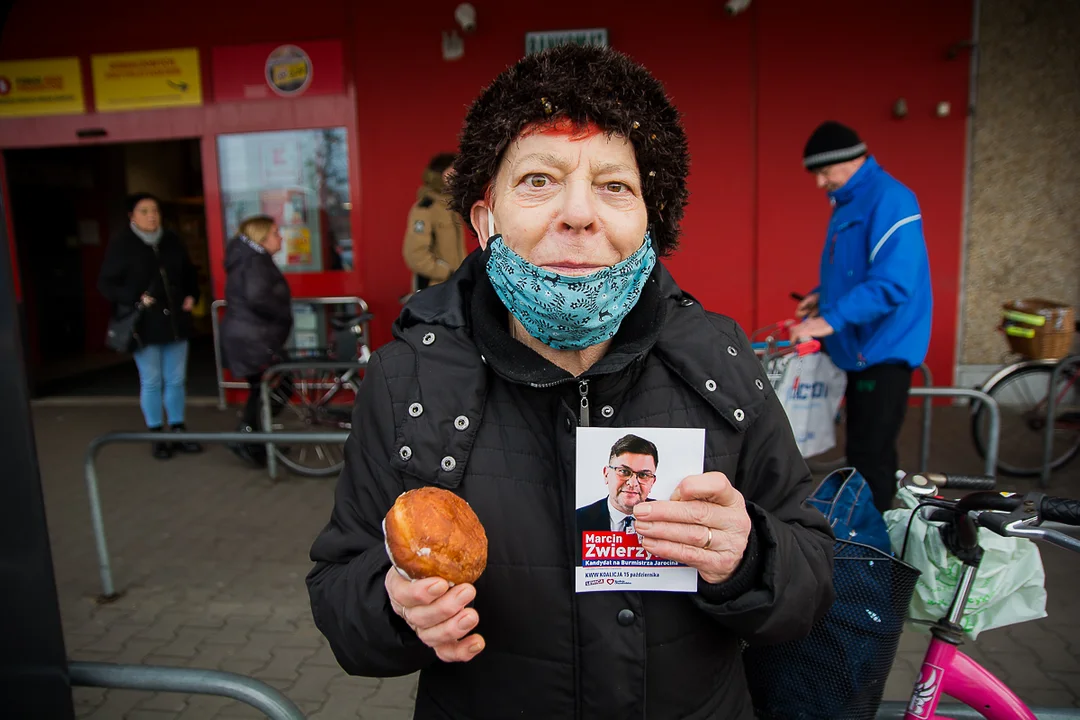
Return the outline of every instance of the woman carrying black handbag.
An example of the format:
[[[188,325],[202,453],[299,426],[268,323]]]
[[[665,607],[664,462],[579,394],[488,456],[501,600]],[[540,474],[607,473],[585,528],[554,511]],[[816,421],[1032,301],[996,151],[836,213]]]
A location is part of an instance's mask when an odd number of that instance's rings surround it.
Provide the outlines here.
[[[234,375],[245,378],[249,385],[249,395],[241,416],[239,431],[250,432],[259,426],[261,376],[270,365],[286,359],[284,348],[293,326],[290,288],[272,256],[282,248],[282,239],[276,222],[268,216],[254,216],[242,221],[238,235],[230,241],[226,249],[226,312],[221,326],[222,348],[226,366]],[[257,443],[230,445],[230,449],[243,459],[258,465],[266,463],[265,446]],[[291,394],[289,382],[286,378],[274,394],[273,403],[281,403]]]
[[[129,224],[109,242],[98,280],[99,292],[114,305],[106,343],[114,349],[133,352],[140,379],[140,403],[147,427],[154,432],[163,432],[166,416],[173,432],[185,431],[186,377],[189,339],[193,329],[191,311],[199,297],[197,272],[179,236],[162,228],[158,199],[147,193],[139,193],[128,197]],[[201,445],[193,442],[167,442],[163,440],[152,443],[153,456],[159,459],[169,459],[174,452],[201,452]]]

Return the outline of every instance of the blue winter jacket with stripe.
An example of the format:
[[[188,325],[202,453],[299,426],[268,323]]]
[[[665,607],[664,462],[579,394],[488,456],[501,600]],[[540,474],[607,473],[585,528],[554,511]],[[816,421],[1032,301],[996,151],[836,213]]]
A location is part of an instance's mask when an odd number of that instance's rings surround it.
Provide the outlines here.
[[[917,367],[925,360],[931,333],[932,294],[929,265],[920,210],[914,193],[884,170],[872,156],[864,164],[841,189],[828,193],[834,207],[820,265],[819,312],[836,332],[824,340],[827,351],[840,369],[858,372],[874,365],[895,362]]]

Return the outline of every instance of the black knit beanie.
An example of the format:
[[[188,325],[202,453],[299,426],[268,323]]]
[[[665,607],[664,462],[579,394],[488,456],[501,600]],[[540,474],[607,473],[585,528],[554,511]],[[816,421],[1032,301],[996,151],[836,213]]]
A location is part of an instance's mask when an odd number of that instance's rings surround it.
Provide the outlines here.
[[[807,170],[814,171],[826,166],[856,159],[867,154],[867,146],[853,129],[834,121],[826,121],[817,127],[808,140],[804,149],[804,165]]]

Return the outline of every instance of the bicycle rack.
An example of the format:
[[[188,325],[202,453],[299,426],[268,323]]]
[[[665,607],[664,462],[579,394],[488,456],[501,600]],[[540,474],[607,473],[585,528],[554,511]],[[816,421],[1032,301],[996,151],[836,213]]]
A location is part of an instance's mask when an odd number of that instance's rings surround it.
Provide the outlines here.
[[[226,390],[233,389],[244,390],[248,389],[248,383],[239,380],[229,381],[224,380],[224,367],[220,344],[220,315],[219,310],[227,306],[227,302],[223,300],[215,300],[211,305],[210,312],[215,359],[218,394],[218,409],[223,411],[227,409]],[[369,306],[363,299],[357,296],[293,298],[292,304],[323,305],[355,305],[364,313],[369,312]],[[364,338],[370,338],[370,331],[369,322],[364,322],[363,327]]]
[[[250,677],[228,672],[201,669],[88,662],[72,662],[67,665],[72,686],[108,688],[221,696],[231,698],[256,708],[272,720],[304,720],[304,715],[297,706],[278,690]]]
[[[362,368],[366,366],[366,362],[346,362],[321,361],[317,362],[294,362],[282,363],[270,366],[263,374],[260,385],[262,422],[264,430],[263,435],[280,435],[268,429],[272,427],[272,412],[270,400],[270,388],[269,381],[284,371],[293,370],[345,370]],[[278,473],[278,465],[273,442],[268,441],[266,445],[267,461],[267,469],[271,479],[276,481]]]
[[[940,397],[966,398],[980,401],[987,406],[990,416],[990,425],[985,462],[984,473],[986,477],[995,477],[1000,437],[1000,410],[997,402],[988,394],[980,390],[955,387],[918,387],[911,389],[910,395],[929,398]],[[929,443],[926,449],[928,454]]]
[[[930,470],[929,463],[929,450],[931,442],[933,405],[932,397],[926,397],[922,404],[922,420],[919,451],[919,472],[926,472]],[[837,469],[847,464],[846,457],[842,457],[827,464],[808,462],[812,467],[819,471],[829,471]],[[929,367],[924,363],[914,369],[922,375],[924,388],[934,387],[932,373]],[[918,394],[913,391],[920,388],[912,388],[912,395]]]
[[[107,547],[95,462],[97,454],[103,446],[115,443],[148,443],[161,441],[161,434],[148,432],[117,432],[100,436],[91,441],[87,449],[84,469],[102,588],[102,593],[98,602],[108,602],[119,597],[114,587],[110,560]],[[169,440],[222,444],[233,443],[268,442],[272,439],[292,444],[344,443],[349,433],[258,433],[228,432],[224,433],[198,432],[170,433]]]
[[[1046,429],[1044,433],[1042,468],[1040,478],[1040,488],[1044,489],[1049,487],[1052,470],[1051,465],[1052,461],[1054,429],[1055,424],[1053,420],[1057,406],[1057,399],[1054,391],[1065,368],[1075,365],[1080,365],[1080,354],[1063,358],[1054,368],[1049,383],[1047,401],[1047,418]]]

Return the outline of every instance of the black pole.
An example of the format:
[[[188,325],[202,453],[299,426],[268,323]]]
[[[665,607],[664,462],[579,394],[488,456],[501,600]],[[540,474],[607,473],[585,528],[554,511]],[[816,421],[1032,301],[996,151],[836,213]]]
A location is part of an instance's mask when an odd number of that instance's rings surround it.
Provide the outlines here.
[[[72,698],[33,429],[18,309],[14,291],[12,257],[5,219],[8,210],[0,198],[0,716],[71,720],[74,716]]]

